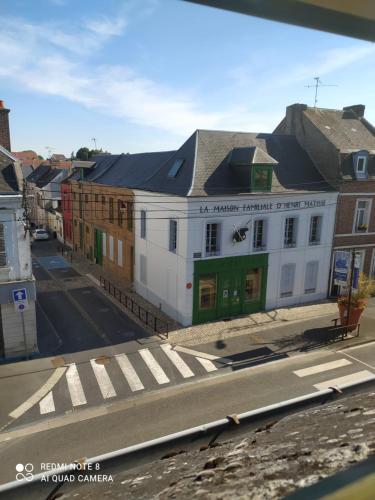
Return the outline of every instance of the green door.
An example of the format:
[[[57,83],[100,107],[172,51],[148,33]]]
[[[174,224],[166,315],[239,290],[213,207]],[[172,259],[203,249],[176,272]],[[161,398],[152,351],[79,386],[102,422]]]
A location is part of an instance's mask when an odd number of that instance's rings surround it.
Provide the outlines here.
[[[95,260],[97,264],[102,265],[102,260],[103,262],[102,255],[102,248],[103,244],[102,237],[102,231],[98,229],[95,228],[94,237],[94,252]]]
[[[242,279],[243,273],[239,270],[235,270],[231,272],[224,272],[220,273],[219,278],[218,301],[218,310],[219,316],[224,318],[237,315],[242,312],[243,292]]]

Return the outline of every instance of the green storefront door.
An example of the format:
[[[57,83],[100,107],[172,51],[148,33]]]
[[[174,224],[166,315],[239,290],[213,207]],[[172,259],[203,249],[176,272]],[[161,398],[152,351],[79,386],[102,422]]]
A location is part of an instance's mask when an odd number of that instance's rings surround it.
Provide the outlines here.
[[[95,260],[97,264],[102,265],[102,245],[103,247],[102,238],[102,231],[98,229],[95,228],[94,239],[94,252]]]
[[[219,274],[218,293],[218,306],[220,317],[232,316],[239,315],[242,311],[242,272],[223,272]]]

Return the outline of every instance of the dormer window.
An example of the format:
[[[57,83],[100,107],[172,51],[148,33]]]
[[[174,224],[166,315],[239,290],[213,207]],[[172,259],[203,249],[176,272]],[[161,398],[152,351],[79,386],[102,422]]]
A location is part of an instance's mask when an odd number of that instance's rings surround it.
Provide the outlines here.
[[[269,166],[259,166],[253,165],[251,173],[251,191],[271,191],[272,177],[273,168]]]
[[[366,151],[359,151],[359,152],[353,155],[353,164],[355,175],[356,178],[360,180],[361,179],[367,179],[367,170],[368,156],[368,152]]]

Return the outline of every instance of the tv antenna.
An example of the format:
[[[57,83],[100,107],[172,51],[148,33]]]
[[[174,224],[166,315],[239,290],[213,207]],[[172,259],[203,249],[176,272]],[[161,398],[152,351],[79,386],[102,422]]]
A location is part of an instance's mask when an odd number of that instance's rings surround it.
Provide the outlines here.
[[[96,138],[94,137],[91,139],[94,143],[95,149],[97,149],[97,147]]]
[[[315,84],[311,85],[305,85],[305,87],[310,88],[315,88],[315,92],[314,105],[315,109],[317,106],[318,98],[317,100],[318,93],[318,89],[321,87],[331,86],[335,86],[337,87],[339,85],[331,84],[323,84],[320,78],[321,77],[314,77],[314,79],[316,82]]]
[[[50,157],[51,157],[54,150],[56,150],[56,148],[51,146],[45,146],[45,150],[46,149],[49,156]]]

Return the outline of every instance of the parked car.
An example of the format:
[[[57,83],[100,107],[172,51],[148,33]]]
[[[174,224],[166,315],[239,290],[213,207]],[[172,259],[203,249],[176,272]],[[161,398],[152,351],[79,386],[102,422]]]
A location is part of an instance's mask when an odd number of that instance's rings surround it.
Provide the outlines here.
[[[33,233],[33,240],[48,240],[50,237],[48,232],[44,229],[35,229]]]

